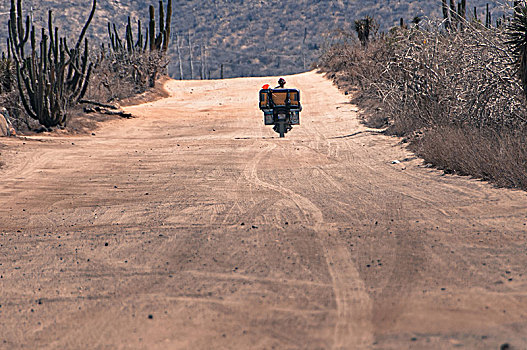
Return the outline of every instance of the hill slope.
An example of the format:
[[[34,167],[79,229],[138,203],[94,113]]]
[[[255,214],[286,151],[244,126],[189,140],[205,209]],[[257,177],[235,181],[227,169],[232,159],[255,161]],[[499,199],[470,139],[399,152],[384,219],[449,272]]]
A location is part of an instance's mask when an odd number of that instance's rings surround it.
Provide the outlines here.
[[[205,76],[220,77],[223,63],[225,77],[275,75],[295,73],[306,70],[319,55],[322,48],[330,42],[329,35],[337,29],[352,30],[354,20],[369,15],[377,19],[381,26],[381,30],[385,30],[398,23],[400,17],[410,21],[415,15],[440,16],[441,4],[440,0],[411,0],[407,1],[393,0],[299,0],[292,2],[280,0],[174,0],[173,33],[179,33],[184,78],[190,78],[188,34],[190,30],[194,60],[194,78],[199,78],[201,48],[204,48]],[[78,31],[89,10],[91,1],[86,0],[81,3],[71,0],[64,1],[50,0],[24,0],[25,8],[29,11],[32,7],[35,20],[41,23],[46,19],[48,9],[53,8],[59,22],[69,33]],[[91,29],[93,35],[106,40],[106,28],[108,20],[124,25],[129,14],[134,20],[147,18],[148,5],[157,1],[112,0],[99,2],[97,14]],[[173,59],[170,68],[171,75],[179,79],[179,67],[174,44],[171,54]],[[480,0],[469,1],[468,7],[479,6],[480,18],[484,18],[483,9],[488,1]],[[1,34],[7,35],[6,23],[8,15],[0,19]],[[0,14],[9,10],[9,3],[5,1],[0,4]],[[490,1],[492,9],[498,7],[498,1]]]

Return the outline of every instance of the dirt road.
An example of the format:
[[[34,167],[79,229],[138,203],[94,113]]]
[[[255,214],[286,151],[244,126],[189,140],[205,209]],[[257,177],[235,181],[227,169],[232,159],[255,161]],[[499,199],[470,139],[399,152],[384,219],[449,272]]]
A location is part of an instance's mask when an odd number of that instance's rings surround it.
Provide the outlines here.
[[[357,110],[348,99],[320,75],[311,72],[286,78],[289,84],[303,90],[302,124],[281,140],[264,124],[256,103],[258,88],[275,78],[241,79],[221,81],[167,82],[172,98],[127,109],[138,118],[106,122],[94,135],[74,137],[41,135],[27,140],[1,139],[0,205],[0,348],[79,349],[371,349],[497,349],[506,342],[514,349],[527,349],[527,193],[494,188],[480,181],[448,175],[426,167],[398,144],[400,140],[369,132],[357,121]]]

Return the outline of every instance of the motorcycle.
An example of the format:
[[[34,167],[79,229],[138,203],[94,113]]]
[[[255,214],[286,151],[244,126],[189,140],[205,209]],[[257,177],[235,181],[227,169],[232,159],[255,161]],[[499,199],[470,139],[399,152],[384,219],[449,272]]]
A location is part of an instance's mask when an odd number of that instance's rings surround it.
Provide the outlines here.
[[[264,113],[264,125],[273,125],[273,129],[283,138],[287,132],[291,130],[293,125],[300,125],[300,112],[303,110],[300,102],[300,91],[296,89],[288,89],[284,88],[276,89],[271,89],[266,86],[260,90],[260,100],[259,107]]]

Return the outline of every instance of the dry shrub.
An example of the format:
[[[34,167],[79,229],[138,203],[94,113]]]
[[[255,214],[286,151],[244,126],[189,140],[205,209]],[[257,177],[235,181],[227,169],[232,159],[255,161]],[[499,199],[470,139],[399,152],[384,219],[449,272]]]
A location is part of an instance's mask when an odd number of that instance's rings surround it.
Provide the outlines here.
[[[16,85],[16,73],[15,66],[12,60],[3,56],[0,60],[0,107],[6,108],[8,112],[10,121],[15,129],[16,130],[26,130],[30,128],[30,124],[31,122],[20,104],[18,92]]]
[[[368,116],[369,121],[389,120],[389,133],[408,137],[413,143],[413,149],[427,161],[446,170],[491,180],[500,185],[527,189],[526,172],[527,156],[524,133],[517,130],[527,131],[527,111],[520,80],[516,76],[517,72],[502,29],[486,28],[477,23],[466,23],[464,31],[444,32],[439,24],[429,23],[425,27],[408,29],[399,28],[373,42],[365,49],[356,42],[347,42],[334,46],[322,56],[319,66],[341,85],[352,84],[360,90],[353,100],[370,112]],[[370,105],[373,98],[376,102],[373,109]],[[415,139],[414,134],[422,135]]]
[[[110,102],[116,100],[121,100],[144,92],[155,85],[155,81],[165,72],[168,62],[166,55],[159,51],[139,51],[132,53],[126,51],[118,52],[101,50],[97,58],[97,64],[90,82],[87,94],[87,99],[103,102]]]
[[[326,72],[327,77],[335,81],[338,86],[348,92],[353,91],[353,102],[361,106],[365,113],[365,117],[364,121],[369,127],[380,128],[387,126],[388,119],[384,110],[383,100],[377,94],[377,83],[380,82],[383,66],[393,55],[392,46],[386,44],[385,40],[381,38],[370,42],[365,49],[358,40],[349,40],[349,35],[340,33],[346,40],[331,47],[323,54],[319,62],[318,67],[321,71]]]
[[[327,72],[329,77],[335,80],[340,85],[348,84],[358,87],[362,90],[368,90],[375,82],[380,75],[379,67],[387,61],[388,61],[393,54],[389,45],[381,38],[372,42],[365,48],[356,40],[347,41],[333,45],[321,57],[318,67],[323,71]]]
[[[381,96],[391,119],[394,123],[393,132],[402,135],[427,126],[455,125],[461,128],[467,127],[488,128],[495,130],[515,129],[526,125],[526,113],[525,102],[519,81],[515,76],[515,69],[512,64],[513,60],[507,53],[503,31],[496,29],[487,29],[478,24],[473,24],[464,31],[446,34],[433,30],[398,31],[393,44],[393,60],[386,62],[380,81],[376,86],[377,94]]]
[[[525,135],[526,130],[501,133],[488,128],[481,129],[473,128],[461,128],[454,126],[447,126],[426,130],[421,137],[414,139],[410,147],[416,154],[424,158],[431,164],[446,171],[462,175],[467,175],[491,181],[500,186],[527,189],[527,141]]]

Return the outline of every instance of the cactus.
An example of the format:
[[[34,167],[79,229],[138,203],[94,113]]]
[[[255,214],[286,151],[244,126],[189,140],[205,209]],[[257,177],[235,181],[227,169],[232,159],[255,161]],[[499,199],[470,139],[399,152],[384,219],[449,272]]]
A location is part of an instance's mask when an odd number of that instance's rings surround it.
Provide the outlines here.
[[[26,21],[24,26],[22,4],[21,0],[11,0],[10,18],[8,22],[9,34],[9,53],[15,64],[17,85],[20,97],[25,110],[30,117],[37,120],[45,127],[64,126],[67,120],[67,108],[79,102],[84,95],[87,89],[93,66],[89,59],[88,40],[84,37],[93,17],[96,7],[96,0],[94,0],[90,14],[78,38],[74,48],[69,49],[66,38],[58,36],[58,28],[53,28],[53,13],[49,10],[48,29],[42,28],[39,46],[36,41],[35,27],[32,23],[30,16],[26,16]],[[26,53],[26,46],[29,40],[30,52]]]
[[[166,20],[165,27],[163,35],[163,41],[162,50],[165,52],[169,51],[168,50],[170,39],[171,29],[172,9],[172,0],[168,0],[167,7]]]
[[[465,27],[466,15],[466,0],[462,0],[456,3],[456,0],[442,0],[442,9],[444,21],[445,29],[448,31],[463,31]],[[477,14],[475,6],[474,8],[474,17],[477,22]]]
[[[457,17],[459,21],[459,30],[463,31],[465,27],[466,13],[466,0],[461,0],[458,4],[457,13]]]
[[[370,16],[366,16],[365,18],[355,21],[354,26],[355,30],[362,45],[364,48],[368,45],[371,33],[373,33],[378,27],[374,19]]]
[[[154,6],[150,5],[149,8],[149,19],[148,34],[147,36],[149,40],[149,45],[150,51],[153,51],[155,47],[155,10]]]
[[[7,58],[3,51],[2,53],[2,57],[0,60],[0,94],[4,94],[9,92],[16,88],[13,81],[14,73],[14,65],[8,53]]]
[[[489,4],[487,2],[486,7],[486,22],[485,27],[487,28],[491,28],[492,22],[492,16],[489,8]]]
[[[442,0],[442,10],[443,16],[445,23],[445,27],[448,31],[450,29],[451,25],[450,19],[448,6],[446,0]]]
[[[141,28],[141,20],[138,21],[138,31],[137,38],[134,42],[133,31],[130,17],[128,17],[127,24],[125,30],[125,34],[124,43],[119,34],[119,33],[115,24],[108,23],[108,34],[110,41],[109,46],[113,52],[123,52],[125,51],[131,54],[137,51],[141,52],[145,50],[143,46],[143,40],[144,40]]]
[[[168,0],[167,6],[166,17],[165,13],[162,0],[159,0],[159,32],[156,36],[155,31],[155,11],[154,6],[150,6],[149,11],[150,17],[149,26],[150,38],[149,36],[150,44],[150,50],[152,51],[156,50],[165,52],[168,50],[168,46],[170,39],[170,31],[172,11],[172,0]]]
[[[125,39],[124,44],[119,35],[115,24],[108,23],[108,32],[110,41],[109,45],[113,52],[121,52],[125,50],[130,53],[137,51],[147,51],[145,50],[166,52],[169,47],[172,11],[172,0],[168,0],[166,14],[163,5],[163,1],[159,0],[159,33],[156,34],[156,20],[155,7],[152,5],[149,6],[149,20],[146,29],[146,35],[143,36],[141,21],[138,21],[138,29],[137,36],[134,43],[134,35],[131,23],[130,16],[128,19],[125,31]]]
[[[459,20],[457,16],[457,7],[455,1],[456,0],[450,0],[449,14],[451,21],[452,28],[451,29],[455,30],[457,27]]]
[[[423,19],[419,16],[414,16],[414,17],[411,22],[413,24],[414,24],[416,29],[419,29],[419,25],[422,20]]]
[[[143,48],[143,37],[141,24],[141,20],[138,20],[138,35],[136,43],[136,47],[140,48],[139,49]]]
[[[128,17],[128,19],[126,29],[126,47],[128,51],[133,53],[135,48],[134,41],[133,43],[132,29],[130,17]]]

